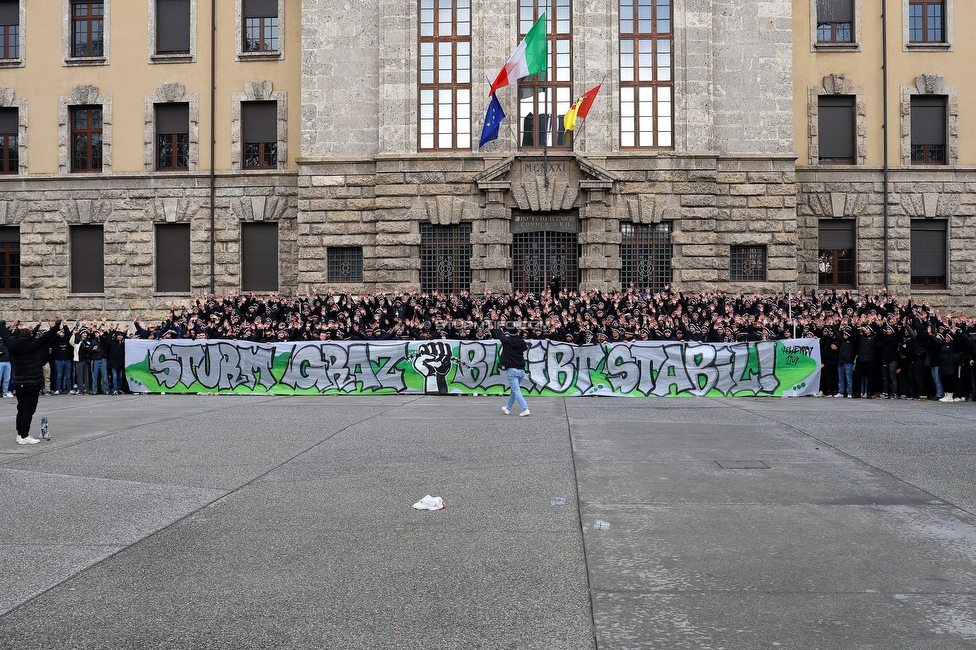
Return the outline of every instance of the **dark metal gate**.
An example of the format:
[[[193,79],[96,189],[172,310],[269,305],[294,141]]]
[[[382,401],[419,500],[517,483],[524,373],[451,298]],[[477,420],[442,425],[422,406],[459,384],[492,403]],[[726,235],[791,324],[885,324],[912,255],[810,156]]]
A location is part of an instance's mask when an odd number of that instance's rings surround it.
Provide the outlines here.
[[[549,288],[551,282],[557,278],[561,287],[577,291],[579,283],[579,246],[577,233],[545,231],[513,233],[513,263],[512,282],[514,291],[539,294]]]

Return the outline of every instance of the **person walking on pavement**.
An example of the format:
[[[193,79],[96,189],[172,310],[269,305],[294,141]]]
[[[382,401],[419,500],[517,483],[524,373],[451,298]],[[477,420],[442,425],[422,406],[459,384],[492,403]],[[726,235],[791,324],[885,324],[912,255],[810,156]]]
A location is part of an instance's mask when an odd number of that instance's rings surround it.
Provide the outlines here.
[[[519,329],[510,328],[511,337],[499,328],[495,328],[493,335],[501,342],[502,348],[500,357],[499,368],[506,371],[506,375],[511,389],[511,393],[506,407],[502,409],[506,415],[510,414],[513,405],[517,400],[522,410],[518,417],[525,417],[530,415],[529,407],[521,392],[520,383],[525,376],[525,360],[524,355],[529,347],[526,341],[518,335]]]
[[[20,325],[19,321],[15,323],[13,333],[8,329],[5,321],[0,320],[0,337],[10,353],[14,371],[17,402],[17,410],[16,425],[18,437],[17,444],[37,444],[40,440],[30,436],[30,428],[37,405],[40,392],[44,385],[44,379],[42,366],[46,352],[51,346],[61,325],[61,319],[49,323],[49,329],[41,335],[37,334],[40,324],[32,331]]]

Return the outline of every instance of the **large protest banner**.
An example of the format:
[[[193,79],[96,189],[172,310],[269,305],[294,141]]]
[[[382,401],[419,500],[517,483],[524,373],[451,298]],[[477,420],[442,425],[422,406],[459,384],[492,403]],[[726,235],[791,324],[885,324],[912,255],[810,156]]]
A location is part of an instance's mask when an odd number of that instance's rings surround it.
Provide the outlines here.
[[[463,341],[321,341],[266,344],[227,340],[132,340],[126,340],[126,376],[131,391],[158,393],[217,393],[301,395],[348,394],[504,394],[508,388],[505,373],[497,368],[501,344],[495,340]],[[528,373],[522,385],[528,394],[548,396],[624,396],[647,397],[684,396],[807,396],[818,392],[820,365],[819,339],[804,339],[734,343],[656,342],[628,342],[579,346],[543,340],[529,340]]]

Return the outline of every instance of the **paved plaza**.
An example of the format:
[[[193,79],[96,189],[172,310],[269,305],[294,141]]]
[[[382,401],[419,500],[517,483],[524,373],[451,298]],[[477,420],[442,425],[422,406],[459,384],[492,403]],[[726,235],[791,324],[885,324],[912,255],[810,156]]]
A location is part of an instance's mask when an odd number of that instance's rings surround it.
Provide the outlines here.
[[[903,401],[757,398],[726,399],[530,398],[530,418],[503,415],[504,397],[362,396],[321,397],[129,395],[42,397],[37,414],[49,416],[53,440],[25,447],[14,443],[15,399],[0,399],[0,649],[473,649],[898,649],[976,648],[976,404]],[[410,507],[426,495],[443,497],[447,508],[431,512]]]

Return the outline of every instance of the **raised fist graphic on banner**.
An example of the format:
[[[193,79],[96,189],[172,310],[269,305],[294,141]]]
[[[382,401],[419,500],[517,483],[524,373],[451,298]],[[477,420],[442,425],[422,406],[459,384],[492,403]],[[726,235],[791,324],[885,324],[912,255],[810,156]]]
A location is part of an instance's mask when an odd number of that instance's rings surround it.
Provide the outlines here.
[[[446,375],[450,371],[452,363],[452,348],[447,342],[436,341],[422,344],[413,359],[413,366],[419,374],[425,377],[425,394],[437,394],[444,395],[448,394]]]

